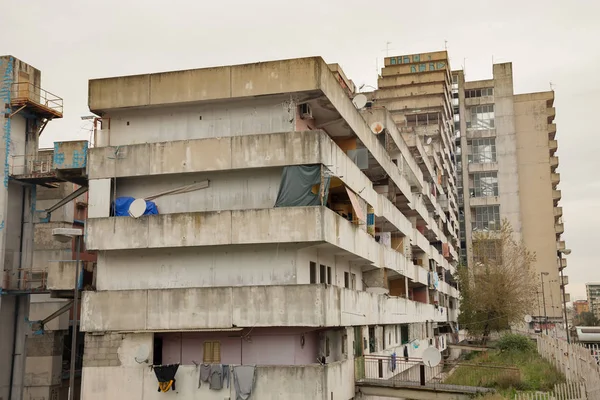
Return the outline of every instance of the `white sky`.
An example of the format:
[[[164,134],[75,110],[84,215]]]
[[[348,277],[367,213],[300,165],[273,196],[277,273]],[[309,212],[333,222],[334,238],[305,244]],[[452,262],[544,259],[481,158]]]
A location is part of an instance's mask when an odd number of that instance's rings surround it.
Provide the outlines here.
[[[574,299],[585,298],[585,281],[600,281],[600,270],[597,256],[600,224],[600,141],[594,117],[600,111],[600,22],[600,0],[518,0],[409,1],[306,0],[289,2],[266,0],[242,1],[71,0],[21,2],[0,0],[4,4],[0,16],[0,54],[10,54],[42,70],[43,88],[64,98],[65,118],[51,122],[42,135],[42,146],[50,146],[54,140],[90,139],[80,116],[90,114],[87,105],[87,80],[93,78],[321,55],[328,62],[338,62],[356,84],[376,85],[376,58],[381,66],[387,42],[391,42],[390,55],[443,50],[446,41],[454,70],[466,64],[467,80],[491,78],[492,62],[512,62],[516,93],[547,91],[551,81],[555,88],[559,147],[562,199],[567,247],[573,250],[565,273],[571,278],[568,290]]]

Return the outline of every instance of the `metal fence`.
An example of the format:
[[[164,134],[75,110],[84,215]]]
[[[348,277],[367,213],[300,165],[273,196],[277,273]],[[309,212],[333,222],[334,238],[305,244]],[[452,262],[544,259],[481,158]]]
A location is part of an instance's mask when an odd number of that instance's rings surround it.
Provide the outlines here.
[[[53,171],[53,154],[38,154],[36,155],[12,155],[9,161],[10,165],[9,172],[11,176],[30,175],[39,175],[48,174]]]
[[[491,387],[499,383],[520,382],[520,369],[501,365],[494,365],[453,361],[445,361],[437,366],[433,367],[426,366],[421,359],[400,357],[393,358],[388,356],[363,356],[360,363],[354,365],[363,369],[361,370],[355,369],[357,381],[365,383],[380,383],[385,382],[387,386],[426,385],[451,385],[477,387]]]
[[[578,383],[565,383],[556,385],[551,393],[517,393],[515,400],[582,400],[595,399],[586,395],[585,385]]]

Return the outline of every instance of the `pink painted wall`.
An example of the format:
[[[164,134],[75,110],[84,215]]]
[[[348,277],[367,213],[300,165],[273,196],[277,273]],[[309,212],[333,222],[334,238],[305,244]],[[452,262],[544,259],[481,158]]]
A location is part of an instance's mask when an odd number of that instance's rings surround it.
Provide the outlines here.
[[[315,123],[314,119],[302,119],[299,112],[299,107],[296,107],[295,129],[297,131],[301,131],[314,130],[315,128]]]
[[[192,332],[156,334],[163,338],[163,364],[178,363],[185,365],[191,365],[195,361],[202,364],[203,356],[203,341],[221,341],[221,363],[226,364],[286,365],[302,365],[316,363],[319,345],[317,332],[299,328],[254,328],[256,329],[237,332]],[[303,333],[305,338],[305,345],[301,346],[301,337]],[[247,335],[242,339],[241,335]]]

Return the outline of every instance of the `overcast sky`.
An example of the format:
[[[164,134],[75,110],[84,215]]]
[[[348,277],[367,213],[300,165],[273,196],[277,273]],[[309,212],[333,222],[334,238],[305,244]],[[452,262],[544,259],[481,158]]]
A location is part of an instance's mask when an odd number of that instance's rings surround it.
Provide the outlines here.
[[[320,55],[328,62],[338,62],[356,84],[376,85],[376,65],[381,66],[388,41],[391,55],[433,51],[448,48],[453,69],[465,68],[468,80],[491,78],[492,62],[513,62],[515,93],[549,90],[551,81],[555,90],[559,147],[562,198],[567,246],[573,250],[566,271],[570,278],[569,291],[575,299],[585,298],[585,281],[600,281],[598,254],[600,238],[600,132],[595,117],[600,113],[600,0],[529,0],[407,1],[389,0],[367,1],[347,0],[255,1],[109,0],[64,0],[21,2],[0,0],[4,4],[0,16],[0,53],[12,55],[42,70],[43,88],[64,98],[64,119],[51,122],[42,135],[42,146],[48,147],[56,140],[89,139],[89,132],[79,117],[90,114],[87,108],[87,81],[91,78],[213,66]]]

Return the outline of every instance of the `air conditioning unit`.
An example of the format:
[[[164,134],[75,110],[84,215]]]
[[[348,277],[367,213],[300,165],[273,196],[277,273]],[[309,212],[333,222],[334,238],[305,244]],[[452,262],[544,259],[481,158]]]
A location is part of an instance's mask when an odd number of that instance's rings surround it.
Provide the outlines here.
[[[304,104],[300,104],[299,107],[300,108],[299,112],[301,119],[313,119],[312,110],[309,104],[307,103],[302,103]]]

